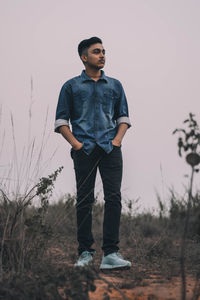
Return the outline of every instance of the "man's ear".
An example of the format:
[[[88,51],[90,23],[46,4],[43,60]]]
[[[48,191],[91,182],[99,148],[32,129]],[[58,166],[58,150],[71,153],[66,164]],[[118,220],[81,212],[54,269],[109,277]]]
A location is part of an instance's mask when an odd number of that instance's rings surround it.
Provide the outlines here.
[[[81,55],[81,59],[83,63],[86,63],[87,61],[87,55],[83,55],[85,54]]]

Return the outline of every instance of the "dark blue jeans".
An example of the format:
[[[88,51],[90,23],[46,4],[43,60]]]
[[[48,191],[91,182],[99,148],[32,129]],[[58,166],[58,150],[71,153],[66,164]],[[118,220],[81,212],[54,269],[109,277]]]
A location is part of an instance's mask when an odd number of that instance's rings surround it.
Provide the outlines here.
[[[103,235],[103,244],[102,249],[105,255],[118,251],[119,249],[117,245],[119,242],[119,232],[121,209],[121,191],[120,193],[122,176],[122,158],[121,147],[114,146],[113,150],[108,154],[98,146],[97,146],[90,155],[85,154],[82,149],[77,151],[71,149],[71,155],[73,159],[76,178],[77,196],[76,212],[77,214],[77,237],[79,245],[78,249],[79,255],[85,250],[92,251],[91,247],[94,241],[92,231],[92,207],[95,199],[94,196],[94,191],[97,168],[99,168],[99,170],[103,185],[105,205],[104,208]]]

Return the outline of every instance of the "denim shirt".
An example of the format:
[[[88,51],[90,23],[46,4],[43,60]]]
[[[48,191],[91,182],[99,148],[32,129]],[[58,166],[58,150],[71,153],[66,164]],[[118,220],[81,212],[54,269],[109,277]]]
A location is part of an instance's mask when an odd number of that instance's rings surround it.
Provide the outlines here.
[[[120,123],[126,123],[129,127],[131,126],[128,113],[128,109],[126,97],[121,83],[117,80],[106,76],[102,70],[100,80],[95,81],[86,75],[85,71],[82,71],[81,75],[73,78],[69,80],[63,85],[59,96],[56,113],[55,128],[55,132],[59,132],[59,127],[65,125],[70,126],[69,121],[71,124],[73,134],[79,142],[83,143],[82,150],[89,155],[97,144],[107,153],[111,152],[113,148],[112,142],[117,132],[117,128]]]

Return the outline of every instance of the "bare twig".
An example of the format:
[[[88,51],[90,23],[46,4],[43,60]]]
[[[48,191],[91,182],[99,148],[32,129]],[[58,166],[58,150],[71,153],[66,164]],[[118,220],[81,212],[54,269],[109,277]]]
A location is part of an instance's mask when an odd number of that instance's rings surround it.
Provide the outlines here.
[[[186,245],[187,247],[186,240],[188,230],[188,226],[189,222],[191,205],[192,196],[192,192],[194,173],[194,167],[192,167],[192,171],[190,181],[190,185],[188,195],[188,201],[187,206],[186,217],[184,225],[182,240],[181,245],[180,264],[181,268],[182,286],[182,293],[181,291],[182,296],[182,300],[185,300],[186,298],[186,284],[185,265],[185,259]]]
[[[3,257],[4,245],[6,233],[9,219],[10,217],[10,211],[9,211],[6,219],[6,223],[4,228],[3,235],[1,243],[0,259],[0,282],[2,282],[3,278]]]

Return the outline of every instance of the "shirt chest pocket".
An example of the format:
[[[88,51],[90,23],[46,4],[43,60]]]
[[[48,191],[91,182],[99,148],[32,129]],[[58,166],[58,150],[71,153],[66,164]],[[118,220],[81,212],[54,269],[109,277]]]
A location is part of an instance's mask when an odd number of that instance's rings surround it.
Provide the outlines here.
[[[76,117],[80,117],[83,113],[86,107],[87,101],[88,96],[86,91],[82,90],[83,91],[78,91],[73,94],[73,105],[74,109],[73,110]]]
[[[102,108],[103,112],[111,114],[115,113],[114,112],[114,108],[116,101],[116,97],[113,91],[112,90],[108,90],[103,93],[103,97],[101,99]]]

